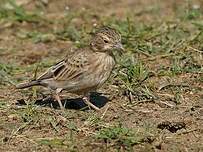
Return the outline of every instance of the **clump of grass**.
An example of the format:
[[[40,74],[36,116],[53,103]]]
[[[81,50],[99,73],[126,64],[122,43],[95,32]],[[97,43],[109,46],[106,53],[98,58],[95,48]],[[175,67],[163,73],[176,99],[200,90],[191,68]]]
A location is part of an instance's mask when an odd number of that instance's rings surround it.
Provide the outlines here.
[[[121,89],[124,90],[126,96],[127,95],[128,97],[130,102],[132,103],[135,97],[139,100],[151,100],[155,98],[155,97],[149,87],[147,87],[144,83],[150,76],[150,71],[140,62],[134,60],[134,57],[127,57],[122,61],[120,63],[120,67],[117,72],[118,74],[117,73],[118,78],[121,83]]]
[[[146,69],[142,63],[138,61],[136,62],[134,58],[133,57],[129,57],[128,59],[128,57],[124,59],[125,60],[120,62],[121,68],[120,66],[121,70],[119,72],[119,76],[122,81],[126,83],[126,85],[135,86],[135,87],[140,84],[147,79],[149,75],[149,71]]]
[[[7,0],[9,1],[5,1],[2,5],[1,3],[0,10],[0,19],[6,18],[6,19],[22,22],[24,21],[29,22],[38,22],[40,17],[39,16],[38,14],[34,13],[30,13],[27,11],[21,6],[17,5],[15,0]]]
[[[112,126],[114,127],[104,128],[97,132],[96,137],[96,138],[104,140],[104,142],[109,143],[113,143],[117,148],[124,147],[126,149],[132,149],[132,146],[136,144],[140,143],[140,137],[135,134],[131,129],[125,127],[119,126]]]
[[[25,122],[29,122],[29,123],[33,122],[33,123],[39,120],[39,114],[36,109],[37,108],[32,105],[28,104],[25,109],[24,109],[21,111],[19,111],[19,115],[20,115],[24,123]]]
[[[100,127],[102,125],[102,121],[101,117],[96,116],[98,115],[92,114],[94,115],[89,116],[87,120],[85,121],[85,125],[87,125],[93,127],[93,126],[96,127]]]
[[[13,75],[14,70],[18,70],[18,68],[14,66],[13,65],[0,63],[0,84],[4,84],[8,83],[13,84],[15,83],[11,76]]]
[[[153,137],[152,137],[154,134],[149,133],[148,127],[145,126],[143,127],[146,127],[145,130],[139,130],[138,128],[134,129],[132,129],[125,127],[121,124],[119,123],[118,125],[114,125],[109,127],[103,128],[98,131],[95,136],[98,139],[102,139],[103,141],[109,145],[113,145],[115,148],[119,150],[121,148],[123,149],[132,151],[134,145],[146,142],[150,143],[153,141]]]

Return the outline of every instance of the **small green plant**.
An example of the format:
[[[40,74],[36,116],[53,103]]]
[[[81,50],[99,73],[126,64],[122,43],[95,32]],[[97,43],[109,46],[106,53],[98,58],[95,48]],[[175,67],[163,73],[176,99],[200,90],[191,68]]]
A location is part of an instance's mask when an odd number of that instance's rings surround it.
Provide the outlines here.
[[[141,62],[135,62],[132,56],[131,58],[127,58],[119,64],[121,65],[121,66],[117,73],[118,73],[118,77],[122,84],[121,87],[121,89],[125,91],[126,95],[129,97],[129,101],[132,102],[134,94],[135,95],[136,95],[139,100],[141,100],[155,98],[155,97],[148,87],[145,85],[143,85],[144,81],[148,79],[150,75],[150,73]]]
[[[140,141],[140,140],[139,136],[136,136],[136,133],[131,130],[131,129],[124,127],[120,125],[116,126],[114,126],[106,128],[104,128],[98,131],[96,135],[96,138],[104,140],[107,143],[112,143],[119,149],[121,147],[122,147],[128,150],[132,150],[132,146],[139,143]]]
[[[128,57],[126,58],[120,62],[121,68],[120,66],[119,77],[129,90],[133,90],[131,88],[135,87],[135,86],[139,85],[147,79],[149,75],[149,73],[148,71],[141,62],[136,62],[134,58],[132,57]]]
[[[85,125],[92,126],[97,126],[101,124],[102,122],[101,118],[94,114],[89,117],[88,118],[85,123],[87,124]]]
[[[22,110],[19,114],[20,114],[22,119],[23,119],[24,122],[34,122],[38,120],[38,117],[39,115],[36,109],[37,108],[32,105],[27,105],[25,109]]]
[[[172,74],[175,75],[181,73],[183,69],[182,68],[180,65],[180,60],[177,58],[176,57],[173,61],[172,65],[170,71],[171,69]]]

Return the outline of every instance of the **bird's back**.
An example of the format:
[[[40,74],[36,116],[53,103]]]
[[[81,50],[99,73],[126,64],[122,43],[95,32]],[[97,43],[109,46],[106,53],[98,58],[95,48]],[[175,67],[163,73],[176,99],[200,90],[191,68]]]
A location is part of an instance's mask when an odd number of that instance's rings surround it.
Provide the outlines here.
[[[109,55],[105,53],[101,52],[94,52],[88,49],[82,49],[84,50],[77,51],[69,57],[68,57],[49,69],[45,74],[38,78],[41,82],[41,84],[48,87],[52,89],[55,89],[60,88],[68,91],[69,92],[80,94],[94,90],[99,87],[108,79],[115,64],[115,62],[113,58]],[[48,76],[50,76],[51,74],[51,78],[47,77]]]

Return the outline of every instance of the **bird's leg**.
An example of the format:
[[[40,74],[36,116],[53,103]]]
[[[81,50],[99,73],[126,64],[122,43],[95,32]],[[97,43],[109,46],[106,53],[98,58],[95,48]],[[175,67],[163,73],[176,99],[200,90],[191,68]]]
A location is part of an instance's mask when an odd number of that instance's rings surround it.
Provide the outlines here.
[[[90,107],[97,111],[101,110],[96,106],[90,102],[90,96],[85,96],[82,98],[85,103]]]
[[[58,102],[61,110],[64,110],[64,108],[61,102],[60,98],[58,94],[57,93],[54,97]]]
[[[61,89],[56,89],[56,95],[55,93],[54,97],[58,102],[61,110],[64,110],[65,109],[64,106],[63,106],[59,96],[59,93],[63,90]]]

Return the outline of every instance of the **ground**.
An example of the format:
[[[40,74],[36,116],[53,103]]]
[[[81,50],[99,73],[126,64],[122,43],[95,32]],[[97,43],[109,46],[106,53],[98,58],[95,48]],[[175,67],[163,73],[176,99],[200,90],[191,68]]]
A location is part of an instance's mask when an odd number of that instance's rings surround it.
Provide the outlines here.
[[[0,151],[99,151],[147,151],[174,152],[178,151],[189,152],[198,152],[203,151],[203,52],[203,0],[173,0],[169,1],[159,0],[104,0],[100,1],[92,0],[62,0],[58,1],[50,0],[0,0],[0,7],[0,136]],[[64,92],[61,95],[66,106],[64,111],[60,110],[56,102],[51,99],[41,101],[50,93],[45,88],[35,87],[23,90],[15,90],[15,84],[33,79],[53,64],[75,49],[87,46],[91,36],[94,31],[103,25],[107,25],[117,29],[122,34],[122,42],[126,51],[122,55],[116,54],[117,64],[109,80],[97,92],[92,94],[91,101],[102,109],[99,111],[89,110],[78,96]]]

